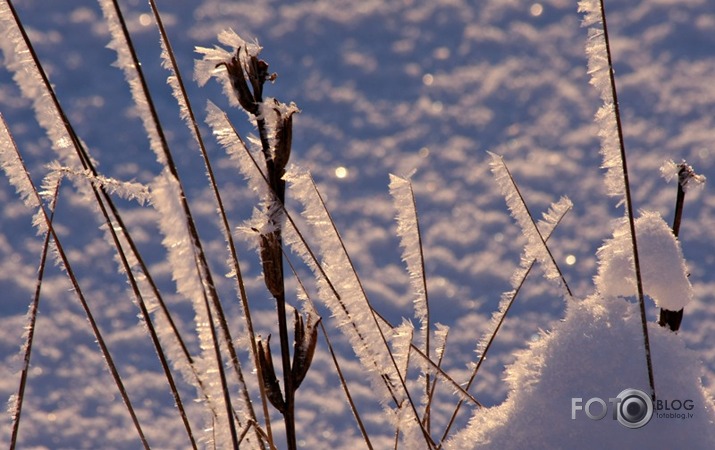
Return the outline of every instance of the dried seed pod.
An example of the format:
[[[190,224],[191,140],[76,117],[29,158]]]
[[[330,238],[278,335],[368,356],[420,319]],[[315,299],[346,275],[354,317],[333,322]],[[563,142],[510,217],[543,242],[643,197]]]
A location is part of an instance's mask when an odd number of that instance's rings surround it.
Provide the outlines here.
[[[315,320],[311,313],[307,313],[308,322],[305,324],[302,317],[297,310],[294,310],[295,315],[294,332],[295,330],[294,353],[294,357],[292,367],[293,387],[296,391],[306,376],[312,362],[317,341],[317,326],[322,318]]]
[[[274,110],[278,117],[275,134],[275,138],[274,159],[276,167],[282,175],[290,157],[292,142],[292,117],[294,113],[299,112],[295,104],[286,105],[276,101],[276,106]]]
[[[264,345],[260,337],[257,343],[258,349],[259,364],[261,365],[262,378],[268,399],[279,412],[284,413],[285,409],[285,404],[278,380],[275,373],[270,347],[270,334]]]
[[[254,98],[257,102],[262,101],[263,89],[263,85],[268,78],[272,81],[276,78],[276,74],[268,74],[268,64],[264,61],[257,58],[257,56],[252,55],[248,55],[249,60],[247,66],[247,74],[253,88]]]
[[[241,62],[240,53],[242,49],[240,46],[237,50],[236,55],[228,62],[224,62],[217,65],[218,66],[223,65],[226,67],[229,77],[232,86],[235,94],[241,106],[248,112],[254,115],[258,114],[258,105],[251,91],[248,86],[245,73]]]
[[[264,281],[270,293],[276,298],[282,295],[283,289],[282,256],[278,239],[278,235],[275,231],[270,233],[260,236],[260,252],[264,275]]]

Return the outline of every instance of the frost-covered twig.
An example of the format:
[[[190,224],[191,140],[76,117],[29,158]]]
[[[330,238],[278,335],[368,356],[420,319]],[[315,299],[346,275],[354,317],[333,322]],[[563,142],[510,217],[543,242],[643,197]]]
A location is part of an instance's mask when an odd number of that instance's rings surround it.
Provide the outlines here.
[[[445,352],[449,331],[449,327],[443,324],[437,323],[435,333],[435,346],[437,358],[436,367],[436,371],[439,373],[443,373],[442,366],[443,359]],[[431,383],[430,389],[424,401],[424,411],[423,421],[429,432],[430,427],[432,404],[437,385],[435,377],[435,381]]]

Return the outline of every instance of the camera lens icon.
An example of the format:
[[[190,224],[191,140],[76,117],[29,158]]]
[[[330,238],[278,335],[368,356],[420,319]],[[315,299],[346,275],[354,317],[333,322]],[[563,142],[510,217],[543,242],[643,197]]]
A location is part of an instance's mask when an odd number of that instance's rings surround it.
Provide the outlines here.
[[[642,427],[650,421],[653,413],[653,404],[651,398],[642,391],[629,388],[621,392],[617,397],[619,400],[617,408],[617,419],[620,424],[628,428],[634,429]]]

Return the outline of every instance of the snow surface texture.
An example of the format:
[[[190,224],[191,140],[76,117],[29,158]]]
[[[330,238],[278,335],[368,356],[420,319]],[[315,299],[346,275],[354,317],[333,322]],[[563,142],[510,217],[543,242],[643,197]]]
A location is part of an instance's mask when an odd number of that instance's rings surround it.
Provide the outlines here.
[[[293,161],[312,170],[374,306],[396,323],[412,314],[414,298],[395,231],[394,209],[388,191],[389,173],[410,177],[420,216],[433,321],[451,327],[442,365],[459,382],[469,379],[475,348],[510,281],[525,242],[489,172],[487,149],[504,157],[532,211],[542,211],[564,194],[575,204],[548,242],[576,298],[589,297],[598,268],[597,250],[612,233],[612,219],[623,214],[606,196],[594,113],[603,100],[590,84],[584,47],[588,36],[574,2],[562,0],[537,2],[440,0],[256,2],[201,0],[158,2],[196,111],[209,99],[227,111],[243,135],[254,132],[212,81],[200,88],[190,82],[196,46],[213,47],[219,32],[230,27],[250,41],[257,37],[278,80],[265,88],[272,96],[298,104],[302,112],[295,118]],[[715,4],[702,0],[607,2],[635,211],[652,210],[671,222],[676,187],[659,179],[658,170],[665,160],[687,160],[699,172],[715,180],[715,87],[710,79],[715,70]],[[112,66],[117,54],[105,48],[112,38],[95,1],[53,2],[25,0],[16,5],[65,108],[104,176],[148,184],[161,172],[120,70]],[[138,441],[64,273],[54,267],[46,274],[20,438],[21,448],[137,448]],[[145,333],[93,211],[66,182],[55,221],[121,370],[151,443],[160,448],[186,448],[184,433]],[[704,363],[703,382],[710,396],[715,390],[715,201],[707,188],[687,193],[680,239],[694,293],[678,336],[662,336],[652,327],[656,389],[687,385],[697,401],[697,358]],[[4,177],[0,177],[0,394],[7,399],[17,390],[18,353],[37,271],[41,241],[30,226],[31,214]],[[165,127],[214,268],[224,270],[225,246],[191,133],[184,126],[161,64],[161,48],[145,2],[130,0],[121,2]],[[503,381],[504,369],[524,347],[556,349],[568,345],[538,331],[567,329],[561,288],[529,275],[470,391],[487,406],[501,405],[514,385]],[[299,391],[298,434],[304,448],[359,448],[361,440],[322,340],[309,373]],[[55,154],[8,71],[0,70],[0,108],[38,186]],[[392,432],[347,342],[335,333],[335,344],[375,448],[392,448]],[[165,293],[176,291],[158,230],[156,211],[123,202],[124,217]],[[233,226],[249,218],[257,200],[233,165],[217,156],[216,171]],[[260,265],[249,249],[240,247],[250,296],[257,309],[257,332],[272,333],[275,313],[259,279]],[[633,340],[627,359],[645,389],[639,325],[633,315],[624,338]],[[605,348],[626,348],[615,337],[590,352],[580,350],[570,356],[583,370],[607,370],[594,365]],[[456,401],[452,388],[440,389],[432,417],[435,428],[444,426]],[[193,312],[189,303],[169,295],[182,329],[192,330]],[[669,381],[678,366],[661,356],[664,343],[683,364],[679,383]],[[500,420],[492,413],[515,409],[516,390],[498,410],[484,410],[485,420]],[[226,299],[233,299],[233,280],[216,278],[217,287]],[[593,315],[599,308],[571,305],[568,315]],[[454,430],[463,429],[474,411],[464,406]],[[0,427],[0,443],[9,441],[8,418]],[[615,311],[630,312],[627,302],[612,299]],[[214,155],[224,154],[206,132],[204,136]],[[658,310],[648,301],[648,320],[654,321]],[[625,386],[617,386],[595,395],[612,396]],[[328,310],[320,310],[326,324],[335,329]],[[612,425],[586,420],[580,427]],[[680,421],[662,421],[659,426],[677,427]],[[639,437],[656,426],[630,432]],[[568,423],[569,399],[561,410]],[[188,402],[193,418],[201,409]],[[698,408],[697,421],[710,416]],[[526,389],[523,397],[542,395]],[[188,400],[196,391],[184,388]]]

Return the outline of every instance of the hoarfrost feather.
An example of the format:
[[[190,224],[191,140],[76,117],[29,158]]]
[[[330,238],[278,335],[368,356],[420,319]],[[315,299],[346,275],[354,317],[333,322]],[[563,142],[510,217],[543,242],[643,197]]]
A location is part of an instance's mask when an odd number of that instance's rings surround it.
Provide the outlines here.
[[[660,169],[661,176],[669,183],[672,179],[676,179],[686,193],[691,187],[702,188],[707,180],[704,175],[696,174],[691,166],[690,166],[684,161],[677,165],[672,159],[664,162]]]
[[[112,37],[107,47],[117,52],[117,60],[114,65],[121,69],[129,86],[134,103],[150,142],[150,146],[156,156],[158,162],[165,166],[167,162],[163,147],[162,141],[150,110],[149,104],[147,100],[148,94],[142,86],[138,70],[134,62],[122,29],[122,26],[112,1],[108,0],[99,1],[106,22],[109,26],[109,30]]]
[[[397,215],[397,234],[400,239],[400,245],[403,249],[402,258],[406,265],[414,298],[415,316],[420,322],[420,339],[426,345],[428,341],[428,329],[429,321],[428,317],[427,290],[426,290],[422,248],[418,219],[411,182],[407,179],[390,174],[389,189]]]
[[[508,169],[501,156],[489,152],[491,159],[490,166],[496,181],[505,199],[512,216],[517,222],[527,240],[524,253],[524,259],[529,261],[536,259],[540,264],[544,272],[545,277],[550,280],[558,280],[562,277],[538,227],[534,222]],[[569,198],[563,197],[564,207],[570,204]]]
[[[598,23],[602,21],[600,4],[598,0],[582,0],[578,2],[578,12],[584,13],[584,17],[582,22],[582,26],[586,27]]]
[[[31,101],[38,122],[45,130],[55,151],[64,165],[75,167],[80,167],[80,161],[73,149],[72,140],[58,111],[43,81],[40,70],[33,61],[29,48],[24,40],[20,29],[14,18],[7,1],[3,0],[0,5],[0,49],[4,55],[4,66],[13,73],[13,77],[23,96]]]
[[[266,181],[266,176],[261,170],[256,160],[257,154],[248,149],[235,130],[223,111],[208,100],[206,109],[207,113],[206,122],[211,129],[218,142],[224,149],[227,153],[232,161],[236,162],[240,171],[248,182],[250,189],[256,193],[263,202],[273,197]]]
[[[95,175],[89,170],[83,170],[75,169],[61,165],[57,162],[53,162],[47,166],[49,171],[43,180],[41,195],[46,198],[53,195],[58,179],[66,177],[73,181],[76,186],[86,181],[93,184],[97,187],[104,189],[110,194],[116,195],[126,200],[135,201],[142,205],[148,202],[150,198],[149,188],[141,183],[120,180],[100,175]]]
[[[601,3],[597,0],[584,0],[579,2],[578,11],[584,13],[583,26],[589,26],[586,48],[586,53],[588,57],[588,73],[591,77],[590,82],[598,91],[603,103],[595,115],[595,121],[599,128],[598,135],[601,141],[601,147],[600,151],[603,159],[602,168],[606,169],[605,181],[608,195],[619,198],[618,206],[625,204],[626,190],[616,116],[614,95],[611,82],[611,70],[608,59],[608,52],[603,25]]]
[[[24,203],[30,208],[34,210],[40,207],[40,203],[28,173],[26,171],[20,155],[10,132],[2,115],[0,113],[0,164],[8,179],[14,187]]]
[[[317,246],[321,261],[318,267],[313,250],[307,248],[291,220],[283,230],[285,243],[310,267],[317,279],[318,289],[318,298],[326,304],[337,321],[339,329],[348,337],[357,356],[369,375],[371,383],[379,397],[385,403],[391,402],[399,390],[396,383],[400,378],[396,371],[380,329],[376,323],[368,300],[337,232],[308,172],[295,166],[290,166],[284,178],[291,185],[290,190],[295,198],[303,204],[303,215],[312,227],[317,239]]]
[[[172,277],[177,287],[177,292],[192,302],[195,315],[195,322],[201,350],[201,357],[195,359],[195,366],[205,388],[206,397],[215,411],[225,411],[225,405],[222,386],[217,374],[211,326],[206,308],[204,287],[197,268],[194,246],[187,227],[187,221],[180,202],[181,195],[178,181],[169,172],[167,168],[154,180],[150,188],[152,204],[159,214],[159,227],[164,238],[162,242],[168,254],[167,258],[172,271]],[[231,439],[228,433],[229,428],[224,414],[216,414],[213,430],[208,432],[208,436],[215,436],[217,443],[230,443]]]

